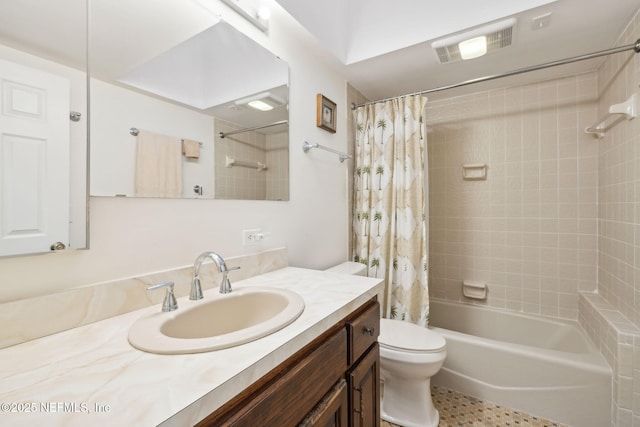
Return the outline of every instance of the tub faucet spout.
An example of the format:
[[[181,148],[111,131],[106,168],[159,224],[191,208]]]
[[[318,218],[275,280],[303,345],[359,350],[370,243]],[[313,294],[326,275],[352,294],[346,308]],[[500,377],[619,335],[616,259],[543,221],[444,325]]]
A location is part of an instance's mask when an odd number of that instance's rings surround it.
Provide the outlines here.
[[[198,256],[194,264],[193,271],[193,276],[190,297],[191,300],[198,300],[203,298],[201,284],[199,276],[201,264],[206,258],[210,258],[218,265],[218,271],[222,273],[223,277],[220,286],[219,292],[224,294],[232,292],[231,284],[228,278],[229,271],[240,269],[239,267],[228,268],[222,257],[216,253],[212,252],[205,252]]]

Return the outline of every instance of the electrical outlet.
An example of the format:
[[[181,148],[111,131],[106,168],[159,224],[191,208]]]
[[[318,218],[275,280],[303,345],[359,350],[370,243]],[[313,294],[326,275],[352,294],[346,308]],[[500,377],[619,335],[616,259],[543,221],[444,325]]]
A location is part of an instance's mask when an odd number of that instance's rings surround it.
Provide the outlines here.
[[[262,229],[247,229],[242,232],[243,245],[254,245],[258,243],[262,240],[263,235],[262,233]]]

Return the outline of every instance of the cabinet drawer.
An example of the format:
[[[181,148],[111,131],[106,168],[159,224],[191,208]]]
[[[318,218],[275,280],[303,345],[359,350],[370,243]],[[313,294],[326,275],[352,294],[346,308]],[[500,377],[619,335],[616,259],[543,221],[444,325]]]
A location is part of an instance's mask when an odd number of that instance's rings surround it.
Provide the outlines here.
[[[245,401],[240,409],[231,414],[217,416],[216,412],[198,424],[198,427],[213,426],[218,427],[295,426],[304,418],[343,375],[347,368],[344,355],[346,350],[346,332],[342,328],[309,354],[305,356],[287,369],[281,376]]]
[[[348,340],[348,365],[353,364],[372,344],[376,342],[379,335],[380,317],[380,310],[378,302],[374,302],[363,312],[356,317],[347,322]]]

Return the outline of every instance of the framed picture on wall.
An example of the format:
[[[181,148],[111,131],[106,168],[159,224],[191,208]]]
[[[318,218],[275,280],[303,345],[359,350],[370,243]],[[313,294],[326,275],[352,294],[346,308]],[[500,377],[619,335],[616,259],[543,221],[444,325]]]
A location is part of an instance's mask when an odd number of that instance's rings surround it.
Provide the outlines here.
[[[336,104],[321,94],[317,94],[317,126],[332,133],[336,133]]]

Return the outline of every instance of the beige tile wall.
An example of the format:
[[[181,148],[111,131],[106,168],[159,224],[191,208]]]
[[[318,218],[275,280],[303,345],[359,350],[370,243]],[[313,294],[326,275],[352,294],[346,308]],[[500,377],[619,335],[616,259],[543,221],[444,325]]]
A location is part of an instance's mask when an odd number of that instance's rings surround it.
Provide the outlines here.
[[[430,224],[430,295],[435,298],[471,302],[461,295],[462,280],[486,281],[489,290],[487,300],[479,303],[500,308],[573,319],[577,319],[579,290],[596,290],[597,263],[597,142],[581,130],[597,119],[597,78],[595,72],[535,84],[487,91],[428,103],[426,116],[428,133]],[[463,181],[464,164],[488,164],[487,180]]]
[[[289,135],[287,131],[273,134],[264,134],[254,131],[229,136],[222,139],[216,137],[215,146],[215,197],[225,199],[272,200],[289,200]],[[226,167],[226,156],[245,162],[267,164],[267,169],[259,172],[255,169],[244,167]],[[216,118],[214,124],[216,136],[219,132],[231,132],[241,128],[232,123]]]
[[[640,138],[640,120],[622,121],[608,132],[599,144],[599,226],[600,230],[599,275],[599,293],[610,303],[638,326],[640,326]],[[640,58],[633,52],[609,56],[599,73],[600,101],[600,112],[605,113],[610,105],[620,103],[628,99],[634,92],[638,92],[640,80]],[[640,34],[638,17],[631,24],[619,42],[620,45],[633,44]]]
[[[267,200],[289,200],[289,132],[281,132],[283,133],[271,134],[266,135],[266,163],[269,168],[266,172],[266,196]]]
[[[256,163],[260,162],[266,164],[266,139],[264,135],[254,131],[228,136],[223,139],[216,137],[214,146],[215,158],[215,198],[224,199],[238,199],[261,200],[266,198],[266,175],[264,170],[260,172],[256,169],[236,166],[228,168],[225,162],[227,156],[240,161]],[[240,129],[237,125],[215,118],[214,125],[216,135],[220,132],[229,132]]]
[[[598,144],[599,251],[598,256],[598,296],[585,295],[580,304],[589,307],[581,314],[581,323],[595,326],[587,330],[613,368],[613,390],[612,425],[640,427],[640,122],[638,118],[630,121],[623,120],[605,134]],[[610,105],[624,102],[634,93],[638,92],[640,80],[640,55],[629,52],[609,56],[598,71],[599,109],[601,115],[607,112]],[[640,35],[640,17],[636,15],[617,42],[616,46],[633,45]]]
[[[579,321],[612,368],[612,391],[611,426],[629,426],[640,427],[640,369],[640,329],[618,311],[601,296],[596,293],[582,293],[580,298]]]

